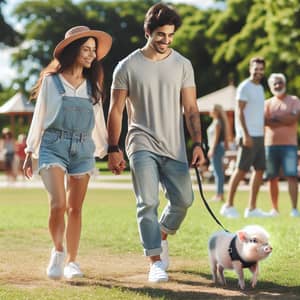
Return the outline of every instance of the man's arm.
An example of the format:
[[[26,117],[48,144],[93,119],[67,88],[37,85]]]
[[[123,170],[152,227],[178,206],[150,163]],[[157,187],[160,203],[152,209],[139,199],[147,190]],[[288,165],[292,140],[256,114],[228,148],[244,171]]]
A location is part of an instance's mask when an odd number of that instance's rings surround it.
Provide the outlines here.
[[[252,139],[249,134],[246,124],[244,112],[247,102],[245,101],[238,100],[238,107],[237,116],[242,129],[243,135],[242,141],[244,146],[247,147],[252,147]]]
[[[300,115],[298,110],[292,110],[292,111],[277,117],[276,119],[279,123],[282,126],[286,126],[293,125],[293,124],[298,122],[299,118],[299,114]]]
[[[127,90],[119,89],[112,89],[111,92],[110,106],[109,111],[107,124],[108,136],[108,146],[109,144],[108,153],[108,167],[114,174],[119,174],[123,171],[126,166],[122,151],[118,148],[118,144],[121,132],[122,126],[122,118],[128,92]]]
[[[192,160],[191,164],[199,167],[201,165],[205,163],[205,158],[202,147],[200,146],[202,142],[201,129],[200,116],[196,100],[196,91],[194,87],[189,87],[187,88],[183,88],[181,92],[182,102],[184,110],[186,125],[195,147],[193,147],[193,153]]]

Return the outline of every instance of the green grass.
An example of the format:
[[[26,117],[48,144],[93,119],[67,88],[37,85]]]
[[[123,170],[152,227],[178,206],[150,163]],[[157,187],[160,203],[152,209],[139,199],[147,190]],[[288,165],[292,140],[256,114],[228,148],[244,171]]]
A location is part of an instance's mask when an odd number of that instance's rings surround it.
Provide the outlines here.
[[[142,251],[139,241],[135,215],[135,201],[132,191],[108,190],[89,190],[87,196],[83,212],[83,225],[80,252],[81,257],[91,252],[108,253],[119,256],[132,254],[142,256]],[[299,251],[300,239],[300,220],[289,217],[290,205],[287,193],[282,192],[280,196],[280,204],[281,216],[273,219],[247,219],[241,218],[234,220],[220,218],[225,227],[231,231],[235,231],[249,224],[261,224],[270,234],[274,253],[266,260],[260,263],[260,273],[257,290],[278,293],[286,299],[300,299],[300,277],[298,273],[300,269]],[[38,251],[47,252],[51,245],[47,227],[48,205],[45,191],[38,189],[2,189],[0,203],[0,251],[2,255],[11,251],[31,253],[38,256]],[[122,287],[94,285],[76,286],[64,283],[57,283],[54,289],[53,284],[31,287],[14,285],[13,280],[6,278],[6,272],[0,268],[0,299],[37,299],[41,300],[52,299],[149,299],[180,299],[181,295],[160,288],[154,289],[143,288],[139,289],[127,289]],[[169,238],[170,252],[173,257],[195,261],[193,265],[186,270],[181,270],[183,274],[194,274],[210,279],[210,274],[207,256],[207,240],[213,232],[220,229],[208,213],[196,191],[196,199],[185,220],[179,232],[174,236]],[[236,198],[236,207],[242,213],[247,201],[248,192],[238,192]],[[270,210],[270,201],[266,192],[260,192],[258,206],[265,210]],[[230,286],[236,288],[236,275],[228,270],[226,277]],[[217,216],[221,204],[212,202],[211,206]],[[189,293],[182,295],[183,299],[208,299],[189,296]],[[250,273],[246,269],[245,276],[249,286]],[[165,201],[162,195],[161,200],[163,206]],[[33,261],[32,269],[37,268]],[[0,258],[0,267],[1,260],[5,259],[5,255]],[[212,193],[206,193],[208,199]]]

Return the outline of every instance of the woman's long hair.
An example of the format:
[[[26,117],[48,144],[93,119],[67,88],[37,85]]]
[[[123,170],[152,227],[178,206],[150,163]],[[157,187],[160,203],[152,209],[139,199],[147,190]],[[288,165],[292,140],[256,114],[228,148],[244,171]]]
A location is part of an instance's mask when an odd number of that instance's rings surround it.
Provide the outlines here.
[[[36,84],[33,88],[31,92],[30,99],[36,99],[39,93],[42,81],[45,75],[60,73],[69,68],[74,64],[76,59],[79,54],[80,46],[86,42],[90,37],[85,37],[74,41],[64,48],[58,60],[56,59],[52,60],[47,67],[44,68],[41,72],[38,80]],[[83,77],[87,79],[91,83],[92,89],[92,93],[94,104],[100,101],[100,99],[103,99],[103,89],[104,73],[101,61],[94,60],[92,63],[90,68],[83,68]],[[96,39],[96,48],[98,47]]]
[[[221,122],[224,127],[224,141],[227,145],[228,144],[230,136],[229,127],[229,123],[226,112],[224,110],[222,106],[218,104],[215,104],[213,108],[213,110],[217,113],[217,117],[221,120]]]

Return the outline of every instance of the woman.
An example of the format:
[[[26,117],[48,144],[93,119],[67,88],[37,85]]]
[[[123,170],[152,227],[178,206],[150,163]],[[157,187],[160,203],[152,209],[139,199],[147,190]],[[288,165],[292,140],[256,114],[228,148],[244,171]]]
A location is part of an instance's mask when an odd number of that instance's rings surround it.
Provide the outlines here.
[[[3,127],[2,134],[3,140],[2,140],[0,149],[3,149],[4,155],[5,170],[7,181],[8,183],[13,182],[16,180],[16,174],[14,166],[15,164],[15,159],[16,145],[15,140],[11,131],[9,128],[5,127],[4,129]]]
[[[27,139],[26,156],[23,168],[25,176],[29,179],[32,175],[32,157],[39,157],[38,171],[47,190],[49,201],[49,230],[54,245],[47,270],[48,277],[52,279],[82,277],[83,275],[76,260],[79,244],[81,229],[81,211],[90,176],[95,164],[94,155],[102,157],[106,154],[107,144],[107,135],[101,102],[102,96],[103,70],[99,62],[110,50],[112,39],[107,33],[90,29],[84,26],[76,26],[67,31],[64,39],[56,47],[54,51],[54,60],[42,72],[37,85],[33,88],[32,97],[38,97],[32,122]],[[67,175],[67,187],[65,188],[65,175]],[[64,236],[66,236],[66,248],[64,248]],[[67,215],[66,225],[63,217]],[[64,268],[65,258],[67,263]]]
[[[211,159],[216,186],[216,193],[212,200],[215,201],[224,201],[224,180],[223,159],[225,151],[228,147],[228,136],[229,138],[228,129],[228,122],[226,114],[223,109],[221,105],[216,104],[211,112],[211,116],[213,120],[207,130],[209,149],[208,153],[208,157]]]

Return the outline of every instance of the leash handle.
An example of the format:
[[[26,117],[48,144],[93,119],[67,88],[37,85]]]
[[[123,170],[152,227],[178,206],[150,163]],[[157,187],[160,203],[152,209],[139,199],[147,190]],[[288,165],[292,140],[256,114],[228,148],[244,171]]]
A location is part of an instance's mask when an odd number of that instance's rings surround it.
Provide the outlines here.
[[[196,174],[198,186],[199,188],[200,195],[206,207],[210,214],[219,226],[223,228],[226,232],[229,232],[222,224],[217,218],[208,204],[204,196],[203,189],[202,190],[202,185],[198,169],[196,166],[194,166]]]

